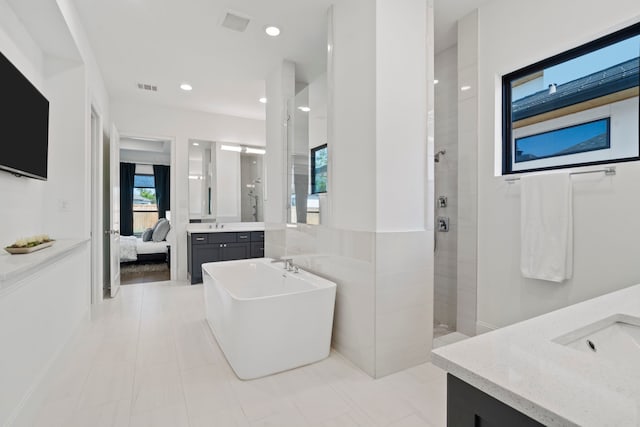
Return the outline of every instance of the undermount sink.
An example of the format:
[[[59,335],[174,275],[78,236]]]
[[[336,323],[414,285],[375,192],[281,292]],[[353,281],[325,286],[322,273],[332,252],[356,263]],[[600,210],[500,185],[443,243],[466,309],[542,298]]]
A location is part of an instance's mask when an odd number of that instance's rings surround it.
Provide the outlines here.
[[[591,354],[598,359],[607,360],[621,366],[638,369],[638,360],[640,360],[640,318],[622,314],[616,314],[573,331],[556,338],[552,341],[579,351]]]

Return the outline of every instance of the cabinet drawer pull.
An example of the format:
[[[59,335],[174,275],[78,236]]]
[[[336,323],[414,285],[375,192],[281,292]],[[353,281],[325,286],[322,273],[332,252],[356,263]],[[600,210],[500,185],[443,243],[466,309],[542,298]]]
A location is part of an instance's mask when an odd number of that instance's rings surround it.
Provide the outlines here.
[[[199,241],[204,241],[205,239],[205,237],[197,237],[196,240]]]
[[[249,237],[246,235],[240,235],[239,238],[242,239],[246,239]]]

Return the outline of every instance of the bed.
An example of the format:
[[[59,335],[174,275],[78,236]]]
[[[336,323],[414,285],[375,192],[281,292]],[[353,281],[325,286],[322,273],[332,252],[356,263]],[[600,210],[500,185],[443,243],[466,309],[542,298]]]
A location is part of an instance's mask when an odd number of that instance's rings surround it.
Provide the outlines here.
[[[120,262],[137,262],[160,261],[166,260],[166,255],[168,251],[167,247],[169,243],[165,240],[158,242],[150,241],[144,242],[141,237],[131,236],[121,236],[120,241]]]

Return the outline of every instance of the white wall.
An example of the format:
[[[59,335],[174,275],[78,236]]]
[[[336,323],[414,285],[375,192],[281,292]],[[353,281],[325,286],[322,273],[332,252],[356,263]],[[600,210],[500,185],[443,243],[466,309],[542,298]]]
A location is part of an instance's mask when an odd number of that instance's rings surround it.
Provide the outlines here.
[[[112,120],[123,134],[141,136],[149,136],[175,139],[175,170],[172,174],[175,178],[175,190],[176,200],[172,200],[172,222],[176,230],[177,278],[185,281],[187,272],[186,229],[189,220],[188,149],[190,139],[209,141],[229,142],[260,146],[265,146],[265,121],[162,107],[115,101],[110,106]]]
[[[44,227],[44,199],[46,183],[32,179],[24,178],[17,178],[8,173],[0,172],[0,193],[3,199],[0,205],[0,244],[5,245],[11,243],[19,237],[47,232]],[[43,73],[44,54],[20,22],[18,18],[5,0],[0,0],[0,51],[46,96]]]
[[[637,260],[640,231],[640,201],[637,196],[640,179],[640,164],[636,162],[617,164],[617,176],[590,175],[573,177],[574,217],[574,278],[560,284],[522,278],[519,269],[520,243],[520,188],[518,184],[508,185],[503,178],[494,176],[496,160],[500,154],[500,76],[509,72],[577,46],[640,20],[640,3],[635,0],[613,0],[604,4],[596,0],[539,1],[535,2],[496,0],[479,8],[478,47],[478,114],[478,322],[488,326],[502,326],[640,282],[640,265]]]
[[[90,146],[85,139],[85,131],[89,124],[85,120],[86,105],[85,68],[80,66],[63,71],[47,79],[46,83],[50,97],[50,125],[49,174],[45,199],[46,213],[44,222],[46,230],[53,236],[60,238],[89,238],[91,199],[87,194],[91,180],[90,172],[86,168],[87,157],[90,153]]]
[[[0,209],[0,243],[7,244],[19,237],[44,232],[57,239],[69,238],[89,239],[91,227],[91,171],[90,112],[92,103],[108,120],[108,98],[87,39],[71,0],[58,0],[59,8],[39,9],[34,1],[26,10],[50,14],[45,17],[52,22],[65,24],[43,28],[28,28],[21,23],[34,21],[16,15],[4,0],[0,0],[0,49],[48,99],[50,104],[48,181],[44,182],[0,174],[0,189],[3,199]],[[90,246],[86,243],[67,258],[28,277],[0,296],[0,334],[4,350],[0,356],[0,365],[11,371],[0,373],[0,424],[17,414],[29,393],[37,384],[44,371],[89,313],[91,298]],[[52,38],[71,42],[70,50],[79,53],[74,60],[55,58],[38,46],[29,31],[52,32]]]
[[[376,227],[376,231],[425,230],[425,191],[427,184],[427,116],[434,111],[427,111],[427,60],[433,76],[433,50],[429,58],[424,44],[428,38],[425,24],[426,12],[420,11],[419,4],[426,2],[413,0],[383,1],[378,0],[376,12],[375,89],[375,128]]]
[[[376,2],[369,0],[349,0],[334,5],[334,27],[333,34],[336,47],[333,51],[333,66],[334,72],[330,78],[333,84],[332,97],[329,116],[329,123],[332,141],[350,141],[346,143],[336,143],[329,146],[329,160],[330,178],[328,182],[328,189],[331,194],[330,215],[332,224],[335,228],[362,231],[374,231],[376,227],[376,129],[375,125],[376,115]]]
[[[0,49],[48,99],[50,105],[48,182],[41,182],[25,178],[17,178],[5,173],[0,173],[0,190],[4,196],[0,211],[3,219],[0,223],[0,241],[10,243],[19,237],[45,232],[55,238],[89,238],[91,222],[90,185],[91,180],[90,157],[90,111],[89,94],[94,92],[100,94],[97,107],[107,115],[108,107],[100,77],[81,63],[73,64],[59,69],[55,72],[44,73],[45,64],[55,60],[42,51],[7,3],[3,0],[0,4],[1,16],[0,25]],[[79,49],[82,60],[93,58],[81,28],[76,23],[74,28],[67,28],[76,44],[85,46],[84,52]],[[65,5],[66,10],[55,10],[65,16],[74,16],[75,11],[71,5]]]

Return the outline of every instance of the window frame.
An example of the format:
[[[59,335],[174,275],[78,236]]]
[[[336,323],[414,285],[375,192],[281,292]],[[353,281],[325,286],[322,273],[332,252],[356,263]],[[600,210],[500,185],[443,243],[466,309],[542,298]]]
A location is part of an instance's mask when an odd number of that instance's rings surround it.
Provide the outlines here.
[[[316,176],[315,153],[323,149],[327,149],[327,163],[326,167],[328,168],[328,144],[326,143],[315,147],[310,150],[310,166],[311,186],[310,193],[311,195],[318,194],[323,194],[327,192],[327,188],[325,191],[316,191],[316,185],[315,180]],[[327,171],[327,182],[328,180],[328,169]]]
[[[514,159],[515,139],[513,142],[511,84],[513,82],[545,69],[568,61],[627,39],[640,35],[640,22],[634,24],[584,44],[522,68],[502,76],[502,175],[508,175],[549,170],[565,169],[577,167],[636,161],[640,160],[640,130],[638,134],[638,155],[630,157],[583,162],[578,162],[549,166],[513,170],[515,163]],[[639,113],[636,119],[640,123],[640,97],[638,97]],[[609,143],[611,147],[610,133],[611,128],[609,125]],[[581,124],[577,123],[573,126]]]
[[[135,210],[135,204],[133,204],[132,214],[133,216],[134,231],[134,235],[140,235],[143,233],[135,233],[135,212],[141,213],[145,213],[154,212],[159,215],[158,207],[157,202],[157,195],[155,204],[156,208],[155,210]],[[155,177],[153,174],[143,173],[134,173],[134,192],[136,188],[137,189],[153,189],[155,193],[155,187],[140,187],[135,185],[135,176],[145,176],[149,177],[149,176],[154,178],[154,186],[155,184]]]

